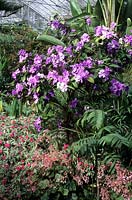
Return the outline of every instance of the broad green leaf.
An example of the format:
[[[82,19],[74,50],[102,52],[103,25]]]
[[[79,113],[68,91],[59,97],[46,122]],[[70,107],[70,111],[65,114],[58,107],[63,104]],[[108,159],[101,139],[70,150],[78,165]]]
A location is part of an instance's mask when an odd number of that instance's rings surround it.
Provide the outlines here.
[[[65,46],[65,44],[60,40],[52,36],[46,35],[42,35],[44,34],[40,35],[37,37],[37,40],[41,41],[52,44],[56,45],[60,45]]]
[[[68,189],[64,189],[63,191],[63,195],[66,196],[68,195],[69,191]]]
[[[3,104],[1,99],[0,101],[0,112],[4,111],[3,110]]]
[[[132,24],[132,22],[130,18],[128,18],[127,21],[127,27],[130,27]]]
[[[132,25],[131,27],[127,27],[126,30],[126,34],[131,35],[132,35]]]
[[[74,17],[79,15],[83,12],[82,11],[79,4],[78,0],[70,0],[70,6],[73,18]]]
[[[78,200],[78,198],[76,194],[77,193],[72,193],[72,200]]]
[[[94,79],[91,77],[89,77],[88,80],[90,83],[94,83]]]
[[[47,179],[44,180],[39,182],[39,187],[43,189],[47,188],[49,184],[49,180]]]
[[[92,8],[91,4],[89,0],[87,0],[87,4],[86,9],[87,13],[91,15],[92,13]]]
[[[121,148],[122,145],[124,145],[128,147],[129,147],[129,143],[128,139],[124,137],[117,133],[112,133],[110,134],[109,134],[105,136],[102,137],[100,141],[100,144],[107,144],[113,146],[111,147],[116,147]]]

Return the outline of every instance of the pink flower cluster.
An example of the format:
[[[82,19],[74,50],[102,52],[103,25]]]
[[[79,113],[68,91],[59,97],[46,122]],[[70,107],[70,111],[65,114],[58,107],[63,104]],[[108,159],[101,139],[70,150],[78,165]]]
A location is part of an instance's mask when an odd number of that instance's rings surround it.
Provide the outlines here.
[[[110,165],[108,166],[103,166],[105,165],[100,166],[98,173],[98,177],[100,185],[100,195],[102,200],[110,200],[111,198],[111,192],[115,193],[115,194],[124,198],[124,200],[130,200],[132,197],[132,192],[129,187],[132,182],[132,172],[127,170],[127,169],[120,166],[122,165],[118,162],[117,164],[116,162],[115,169],[116,173],[111,175],[108,175],[107,173],[109,169]]]
[[[23,193],[22,189],[23,187],[25,191],[32,192],[32,186],[28,179],[29,175],[31,179],[31,171],[30,169],[31,161],[30,157],[31,151],[34,145],[34,136],[30,130],[29,131],[29,127],[33,127],[34,116],[26,118],[27,117],[21,117],[17,119],[11,119],[11,118],[4,115],[0,115],[0,167],[2,174],[1,172],[0,179],[0,199],[17,199],[17,194],[19,194],[19,199],[21,199],[21,193]]]
[[[69,152],[69,147],[71,147],[67,144],[64,144],[62,150],[58,150],[55,146],[56,145],[51,144],[51,138],[46,135],[44,135],[41,139],[41,141],[46,140],[49,145],[48,149],[45,151],[41,151],[41,148],[38,147],[35,151],[33,156],[32,158],[32,162],[31,167],[32,169],[40,171],[40,179],[44,179],[48,174],[59,174],[59,176],[52,177],[48,176],[49,184],[50,185],[46,187],[54,186],[57,187],[57,185],[63,184],[72,179],[78,186],[81,185],[88,184],[89,182],[89,178],[93,176],[94,174],[94,166],[86,161],[85,159],[76,157],[73,158],[71,154]]]

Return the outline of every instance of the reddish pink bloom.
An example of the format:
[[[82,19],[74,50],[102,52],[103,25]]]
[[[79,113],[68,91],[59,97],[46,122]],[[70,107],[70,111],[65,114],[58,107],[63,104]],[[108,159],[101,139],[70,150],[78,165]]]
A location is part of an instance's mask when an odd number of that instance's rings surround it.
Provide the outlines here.
[[[33,142],[35,140],[32,138],[30,138],[30,142]]]
[[[6,160],[6,156],[4,156],[6,155],[2,156],[2,160]]]
[[[15,126],[11,126],[12,129],[17,128]]]
[[[93,164],[92,166],[91,164],[90,169],[93,170],[94,168]]]
[[[0,132],[0,136],[4,133]]]
[[[64,144],[63,149],[66,150],[69,146],[69,144]]]
[[[22,170],[21,169],[21,166],[17,166],[16,169],[18,171]]]
[[[1,141],[0,139],[0,146],[3,142],[2,139]]]
[[[11,119],[11,124],[16,124],[16,121],[12,120]]]
[[[6,148],[10,148],[11,145],[9,143],[5,143],[4,145]]]
[[[23,165],[21,165],[21,170],[24,170],[25,166]]]
[[[83,165],[84,163],[80,161],[79,163],[78,161],[78,165]]]
[[[14,133],[12,133],[11,132],[10,137],[14,137]]]
[[[30,167],[32,165],[29,163],[27,163],[27,166]]]
[[[2,148],[1,150],[0,148],[0,154],[4,153],[3,152]]]
[[[87,168],[89,166],[88,163],[84,163],[84,167]]]
[[[19,165],[21,166],[17,166],[16,169],[17,171],[24,170],[25,166],[23,165]]]
[[[80,161],[80,158],[78,156],[77,160]]]
[[[26,134],[26,139],[28,139],[29,138]]]
[[[24,143],[26,141],[22,138],[21,137],[21,142]]]

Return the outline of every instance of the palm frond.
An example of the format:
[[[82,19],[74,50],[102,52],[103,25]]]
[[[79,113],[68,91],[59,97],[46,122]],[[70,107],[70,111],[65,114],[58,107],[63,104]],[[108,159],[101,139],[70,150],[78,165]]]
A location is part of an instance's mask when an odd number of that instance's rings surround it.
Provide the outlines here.
[[[110,154],[105,154],[104,157],[103,163],[107,165],[107,164],[110,165],[109,172],[109,173],[113,173],[115,170],[115,164],[118,163],[116,162],[121,160],[121,156],[114,153],[108,153]]]
[[[68,96],[66,92],[62,92],[59,90],[54,90],[55,98],[56,98],[58,103],[62,106],[66,105],[67,103]]]
[[[90,123],[93,127],[94,129],[95,127],[98,131],[101,127],[103,127],[105,115],[105,112],[101,110],[89,110],[85,112],[81,120],[81,124],[83,128],[84,127],[86,123]]]
[[[127,137],[122,136],[118,133],[112,133],[110,134],[109,134],[105,136],[102,137],[99,142],[101,145],[105,145],[106,144],[112,146],[110,147],[120,148],[124,145],[125,146],[129,148],[130,148],[130,142]]]
[[[86,154],[95,152],[97,144],[96,138],[93,136],[87,138],[81,139],[78,141],[73,143],[71,147],[73,151],[73,152],[78,153],[79,153],[79,152],[83,154],[86,153]]]

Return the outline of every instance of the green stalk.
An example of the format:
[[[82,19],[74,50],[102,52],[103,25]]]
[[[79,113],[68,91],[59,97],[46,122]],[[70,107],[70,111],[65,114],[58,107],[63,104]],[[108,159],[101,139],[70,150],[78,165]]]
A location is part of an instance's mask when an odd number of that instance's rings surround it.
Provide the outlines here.
[[[91,4],[89,0],[87,0],[87,12],[91,15],[92,15],[92,11]]]
[[[105,25],[108,26],[109,20],[109,13],[108,6],[105,2],[104,0],[102,2],[102,3],[104,10],[106,23]]]
[[[113,0],[111,3],[111,22],[115,22],[115,0]]]
[[[120,5],[117,18],[116,21],[117,26],[118,24],[120,15],[123,3],[123,0],[122,0],[120,4]]]
[[[109,27],[111,22],[111,0],[107,0],[107,9],[108,17],[107,24],[108,22],[107,26]]]
[[[107,5],[109,12],[111,9],[111,0],[107,0]]]
[[[99,0],[99,1],[101,8],[104,20],[106,27],[107,25],[107,19],[105,11],[103,7],[103,5],[101,1]]]
[[[94,156],[96,156],[95,160],[96,172],[96,196],[97,200],[101,199],[100,198],[99,191],[99,187],[98,174],[98,145],[97,143],[96,150],[96,155]]]

